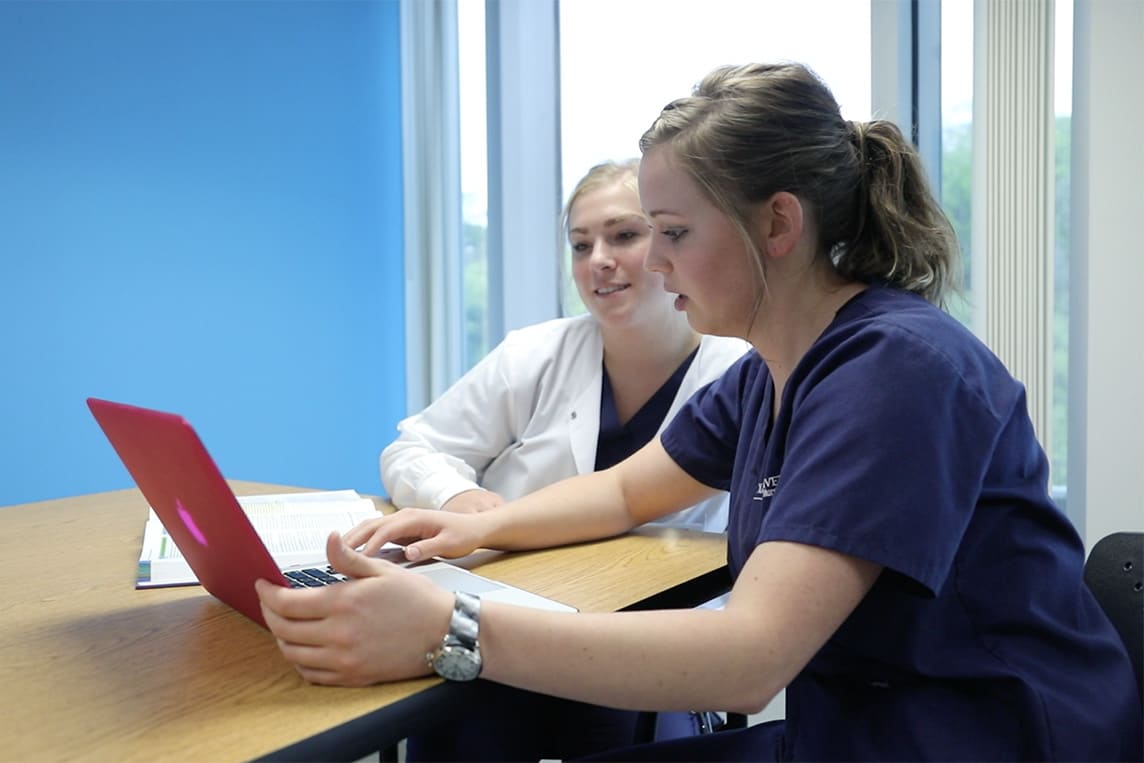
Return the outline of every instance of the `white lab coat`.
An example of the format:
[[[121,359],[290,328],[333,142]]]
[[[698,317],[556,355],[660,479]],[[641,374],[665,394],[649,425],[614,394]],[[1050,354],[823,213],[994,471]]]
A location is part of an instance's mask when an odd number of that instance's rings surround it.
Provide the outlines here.
[[[603,341],[598,322],[590,315],[552,320],[510,332],[498,346],[423,411],[398,423],[399,437],[382,451],[380,461],[382,482],[395,506],[437,508],[460,492],[483,486],[510,501],[564,478],[594,471],[601,401]],[[751,347],[743,340],[705,335],[657,434],[696,390],[713,380]],[[727,522],[727,497],[725,493],[658,521],[657,523],[724,533]]]

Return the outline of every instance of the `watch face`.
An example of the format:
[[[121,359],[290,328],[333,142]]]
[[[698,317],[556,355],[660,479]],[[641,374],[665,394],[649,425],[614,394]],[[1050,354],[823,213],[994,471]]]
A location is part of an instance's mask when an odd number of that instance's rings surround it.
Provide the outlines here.
[[[479,654],[467,648],[458,646],[445,646],[439,651],[434,660],[434,668],[437,673],[444,678],[455,681],[467,681],[475,679],[480,674],[481,664]]]

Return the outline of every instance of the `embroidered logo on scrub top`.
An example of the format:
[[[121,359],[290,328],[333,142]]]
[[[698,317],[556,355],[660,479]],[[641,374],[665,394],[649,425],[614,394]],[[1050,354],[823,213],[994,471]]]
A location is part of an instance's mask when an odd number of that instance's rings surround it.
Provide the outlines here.
[[[775,475],[766,477],[761,481],[757,483],[758,487],[756,493],[753,497],[753,500],[760,501],[773,496],[778,486],[781,475]]]

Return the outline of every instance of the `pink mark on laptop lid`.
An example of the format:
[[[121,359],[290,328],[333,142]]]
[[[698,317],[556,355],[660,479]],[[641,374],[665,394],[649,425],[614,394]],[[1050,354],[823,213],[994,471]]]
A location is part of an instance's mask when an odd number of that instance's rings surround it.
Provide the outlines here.
[[[284,586],[289,585],[242,509],[233,492],[191,425],[179,415],[88,397],[87,405],[118,455],[206,591],[266,628],[254,585],[259,577]]]

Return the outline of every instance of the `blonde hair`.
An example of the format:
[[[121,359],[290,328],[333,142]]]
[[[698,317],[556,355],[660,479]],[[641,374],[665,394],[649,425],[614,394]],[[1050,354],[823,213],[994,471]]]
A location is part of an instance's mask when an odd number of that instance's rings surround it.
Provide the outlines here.
[[[561,218],[561,229],[567,237],[571,211],[577,201],[585,194],[617,183],[621,183],[638,195],[638,177],[639,159],[632,158],[618,161],[605,161],[595,165],[579,180],[566,201]]]
[[[690,94],[667,105],[640,140],[641,153],[666,144],[673,160],[732,221],[752,254],[760,287],[765,289],[762,259],[751,233],[750,208],[782,191],[794,194],[810,211],[821,253],[843,277],[864,282],[883,280],[941,306],[958,287],[960,254],[952,226],[930,191],[919,156],[894,124],[888,121],[852,122],[844,120],[829,88],[810,70],[799,63],[723,66],[709,73]]]

